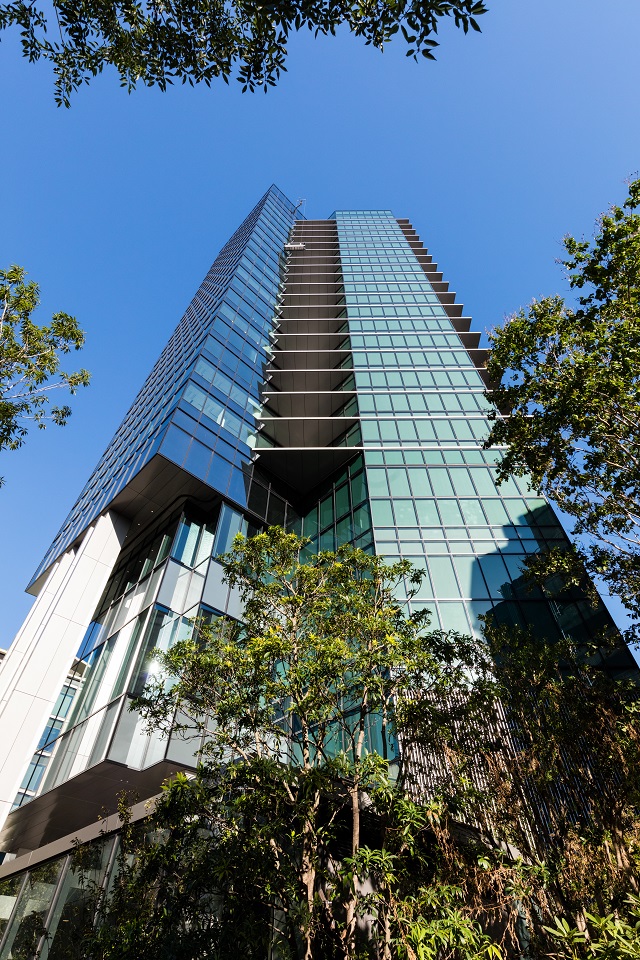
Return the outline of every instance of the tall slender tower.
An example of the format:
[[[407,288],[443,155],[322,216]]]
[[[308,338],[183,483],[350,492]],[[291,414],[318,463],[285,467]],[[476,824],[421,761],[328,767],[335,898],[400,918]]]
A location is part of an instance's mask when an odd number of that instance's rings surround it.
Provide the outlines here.
[[[237,532],[252,533],[271,523],[310,537],[309,552],[351,543],[383,556],[407,558],[426,572],[421,591],[412,604],[432,609],[435,624],[465,632],[478,631],[478,615],[489,614],[502,623],[528,625],[541,635],[588,637],[612,623],[604,607],[588,605],[578,593],[553,602],[524,588],[521,565],[528,555],[566,540],[552,509],[517,480],[496,487],[495,454],[481,447],[488,431],[482,351],[459,304],[411,226],[388,211],[336,211],[328,220],[309,220],[275,187],[271,187],[220,253],[29,585],[37,600],[0,671],[0,779],[4,821],[0,849],[18,857],[0,868],[0,876],[16,878],[16,904],[6,926],[3,957],[20,923],[19,879],[27,866],[63,861],[79,832],[89,837],[102,810],[113,810],[118,792],[125,787],[144,798],[155,794],[168,774],[195,765],[193,743],[149,733],[129,706],[153,668],[151,653],[189,634],[195,615],[242,615],[237,595],[223,584],[218,556],[229,548]],[[54,706],[70,669],[74,700],[57,719]],[[623,653],[610,670],[632,670],[633,661]],[[50,897],[65,880],[62,865]]]

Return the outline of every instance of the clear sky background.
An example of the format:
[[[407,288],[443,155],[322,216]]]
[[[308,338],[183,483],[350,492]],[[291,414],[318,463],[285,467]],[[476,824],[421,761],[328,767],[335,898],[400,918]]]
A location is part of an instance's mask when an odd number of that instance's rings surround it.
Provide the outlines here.
[[[294,200],[305,197],[308,217],[326,217],[336,208],[391,208],[397,216],[410,218],[480,331],[491,327],[532,298],[566,289],[557,259],[564,232],[591,237],[597,214],[625,196],[625,180],[640,168],[640,3],[628,0],[489,0],[490,13],[481,18],[482,35],[444,29],[437,63],[406,60],[402,41],[380,53],[346,34],[316,41],[306,33],[291,42],[287,73],[270,93],[242,94],[239,85],[125,92],[110,72],[77,93],[69,110],[55,107],[50,68],[24,62],[12,37],[0,44],[0,88],[3,104],[1,264],[19,263],[41,284],[40,323],[60,309],[76,315],[87,333],[87,348],[72,360],[92,370],[94,383],[75,398],[69,425],[31,434],[22,450],[0,454],[0,592],[0,646],[8,646],[31,604],[24,588],[222,244],[273,181]]]

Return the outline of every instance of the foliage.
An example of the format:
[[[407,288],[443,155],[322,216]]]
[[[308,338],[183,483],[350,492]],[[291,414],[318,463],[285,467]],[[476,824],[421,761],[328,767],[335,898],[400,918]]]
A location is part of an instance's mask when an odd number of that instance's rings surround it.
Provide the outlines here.
[[[640,731],[636,687],[603,668],[603,652],[563,641],[551,645],[486,624],[486,645],[458,634],[429,631],[425,612],[407,616],[396,596],[412,596],[421,577],[406,561],[391,565],[349,547],[299,562],[303,541],[274,527],[250,541],[239,537],[225,563],[227,582],[240,589],[245,603],[244,624],[221,620],[159,655],[154,678],[136,705],[151,726],[201,742],[201,763],[195,774],[179,774],[165,784],[149,822],[132,826],[124,803],[120,871],[107,901],[98,902],[99,924],[80,941],[80,954],[88,960],[225,957],[369,960],[489,960],[550,957],[623,957],[635,920],[628,896],[638,893]]]
[[[631,896],[626,899],[624,915],[620,916],[618,911],[603,916],[586,913],[586,919],[590,926],[590,931],[570,927],[566,920],[556,917],[554,926],[546,929],[563,951],[563,957],[569,960],[626,960],[640,956],[640,897]]]
[[[451,17],[457,27],[480,30],[476,18],[487,11],[483,0],[400,0],[392,3],[384,0],[362,3],[351,0],[284,0],[264,5],[247,0],[164,0],[104,2],[100,0],[54,0],[52,15],[24,0],[0,4],[0,29],[19,28],[23,53],[31,62],[42,58],[54,64],[57,102],[68,105],[71,93],[111,64],[118,72],[122,85],[131,90],[139,82],[164,89],[174,81],[209,84],[218,76],[227,82],[235,74],[245,90],[274,85],[284,67],[290,34],[306,27],[316,34],[334,34],[341,23],[367,43],[381,48],[400,30],[408,46],[407,56],[432,58],[439,21]]]
[[[545,934],[539,922],[540,912],[557,915],[587,930],[586,914],[623,909],[627,895],[640,889],[640,704],[636,677],[615,674],[615,658],[621,646],[578,643],[567,638],[551,644],[542,643],[521,630],[487,627],[486,638],[496,664],[496,697],[504,717],[502,750],[482,757],[494,802],[488,830],[509,847],[517,848],[526,863],[539,866],[543,883],[536,896],[538,920],[532,914],[528,926],[541,937]]]
[[[483,653],[471,639],[439,631],[428,632],[425,612],[407,616],[394,596],[401,590],[411,597],[421,578],[405,561],[388,566],[381,560],[349,547],[299,563],[301,540],[276,528],[249,540],[238,539],[225,564],[227,581],[241,590],[244,602],[244,625],[221,621],[158,657],[159,672],[137,705],[153,729],[179,726],[184,737],[206,735],[196,776],[178,775],[165,786],[152,820],[152,833],[137,850],[133,867],[123,870],[94,945],[85,947],[85,956],[107,957],[124,955],[123,942],[131,943],[137,958],[154,957],[169,939],[174,957],[264,957],[273,942],[277,956],[294,958],[437,957],[446,949],[470,960],[501,955],[454,883],[434,883],[441,855],[434,846],[434,824],[447,833],[445,809],[411,799],[413,774],[394,745],[403,728],[416,739],[422,730],[444,742],[454,734],[446,700],[465,700],[467,713],[480,723],[481,697],[473,695],[469,677],[486,673]]]
[[[578,293],[575,310],[559,296],[547,297],[512,316],[503,328],[492,332],[488,372],[498,385],[490,396],[505,418],[497,412],[487,446],[506,444],[499,468],[500,477],[530,475],[535,486],[575,520],[575,534],[586,539],[586,545],[577,549],[573,558],[586,563],[590,572],[602,576],[633,613],[640,614],[640,539],[640,211],[640,179],[630,184],[628,199],[601,218],[594,242],[564,238],[570,287]],[[560,569],[571,567],[571,557],[556,552],[555,559]]]
[[[26,282],[24,268],[13,266],[5,271],[0,271],[0,300],[3,308],[0,317],[0,449],[15,449],[23,444],[30,421],[42,430],[49,420],[58,425],[64,425],[71,413],[69,405],[48,407],[51,391],[66,387],[73,395],[79,386],[86,386],[91,376],[83,369],[73,373],[66,373],[60,370],[60,355],[83,347],[85,335],[78,326],[76,319],[64,313],[55,313],[49,326],[38,326],[30,319],[39,302],[39,288],[34,282]]]

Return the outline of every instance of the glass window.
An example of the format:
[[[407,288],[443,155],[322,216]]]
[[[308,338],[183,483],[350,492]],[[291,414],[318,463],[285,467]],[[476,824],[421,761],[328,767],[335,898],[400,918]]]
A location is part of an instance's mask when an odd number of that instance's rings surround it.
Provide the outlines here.
[[[426,470],[418,470],[414,469],[408,471],[408,475],[411,485],[412,491],[414,496],[419,497],[429,496],[432,494],[431,483],[430,485],[428,474]],[[407,456],[407,462],[411,462],[408,454]]]
[[[391,495],[395,497],[410,497],[411,493],[407,473],[405,469],[389,468],[388,473],[389,484]]]
[[[367,498],[367,489],[364,471],[360,471],[359,473],[351,476],[351,497],[354,508]]]
[[[461,513],[459,503],[455,500],[452,499],[448,500],[438,500],[438,508],[442,519],[442,523],[445,528],[451,526],[460,526],[465,524]]]
[[[271,525],[283,526],[285,521],[285,501],[276,495],[272,491],[270,495],[267,518],[267,522]]]
[[[505,563],[509,574],[512,580],[516,581],[523,576],[524,571],[524,567],[523,567],[526,556],[521,554],[517,554],[508,554],[503,557]]]
[[[467,470],[463,468],[459,468],[450,470],[450,478],[452,482],[455,493],[461,497],[475,496],[475,491],[471,479]]]
[[[156,649],[167,651],[177,642],[188,638],[193,630],[193,625],[189,618],[181,617],[161,609],[156,609],[151,617],[144,641],[141,647],[129,686],[129,692],[136,696],[141,695],[147,682],[156,670],[156,665],[153,654]]]
[[[221,510],[217,525],[213,548],[212,552],[214,556],[218,556],[229,551],[237,534],[246,532],[246,522],[241,514],[233,510],[226,503]]]
[[[214,527],[208,524],[201,527],[200,536],[193,564],[196,567],[206,560],[210,558],[212,553],[214,538]]]
[[[476,499],[461,499],[459,502],[466,523],[470,525],[485,525],[486,521],[482,509],[480,501]]]
[[[349,489],[348,484],[344,484],[337,488],[335,494],[335,513],[337,518],[343,517],[349,510]]]
[[[501,500],[495,499],[485,499],[483,502],[485,512],[490,523],[496,525],[510,523],[509,517]]]
[[[372,500],[371,507],[373,519],[373,523],[375,527],[382,526],[393,526],[395,522],[391,506],[391,501],[387,500]]]
[[[448,473],[445,469],[433,469],[429,471],[429,477],[433,490],[435,497],[444,497],[453,496],[453,490]]]
[[[385,469],[368,469],[368,478],[369,488],[371,496],[380,496],[389,497],[390,493]]]
[[[332,525],[332,527],[320,534],[319,543],[319,551],[334,551],[336,548],[334,530]]]
[[[183,519],[180,524],[176,537],[172,554],[173,558],[188,566],[192,566],[196,551],[200,529],[199,525],[191,521]]]
[[[68,713],[76,693],[76,687],[66,684],[65,684],[57,699],[52,715],[59,718],[65,719]]]
[[[320,502],[320,530],[333,523],[334,519],[333,504],[333,499],[331,495]]]
[[[248,509],[255,513],[261,517],[265,517],[267,508],[268,491],[267,488],[258,483],[254,479],[251,484],[248,503]]]
[[[486,599],[489,595],[483,579],[478,561],[476,557],[471,555],[463,556],[458,555],[454,557],[454,562],[462,595],[467,598]]]
[[[440,617],[443,631],[453,630],[465,634],[469,634],[469,624],[466,613],[465,604],[461,602],[445,602],[439,604]]]
[[[19,874],[0,881],[0,941],[10,918],[23,882],[25,879],[25,874]]]
[[[383,441],[387,441],[398,442],[398,432],[396,424],[394,421],[381,420],[379,423],[380,436]]]
[[[45,771],[49,762],[49,756],[36,755],[31,761],[20,786],[21,790],[27,790],[33,792],[37,792],[41,783]]]
[[[77,948],[83,937],[91,931],[94,922],[96,899],[104,881],[114,840],[111,838],[79,847],[72,856],[71,866],[64,879],[54,912],[48,922],[48,937],[44,955],[47,960],[62,960],[77,955]]]
[[[191,438],[187,433],[172,425],[170,425],[165,436],[162,446],[162,453],[169,459],[178,464],[182,464],[184,458],[186,454]]]
[[[415,506],[420,524],[425,527],[436,526],[440,526],[440,520],[434,500],[427,500],[419,499],[415,501]]]
[[[529,517],[528,503],[523,500],[508,499],[503,501],[506,509],[512,522],[517,524],[528,523]]]
[[[501,598],[507,599],[511,596],[510,579],[505,564],[501,556],[494,555],[491,555],[478,558],[480,565],[489,589],[490,596],[497,599]]]
[[[354,536],[352,519],[350,515],[348,515],[338,522],[336,526],[336,534],[338,547],[351,541]]]
[[[395,499],[393,502],[397,526],[413,526],[417,523],[415,510],[413,500],[407,499]]]
[[[206,478],[207,473],[212,454],[211,449],[198,441],[194,439],[189,450],[184,466],[190,473],[202,479]]]
[[[371,529],[371,516],[368,504],[364,503],[359,508],[355,509],[353,514],[354,526],[354,533],[356,537]]]
[[[21,893],[5,936],[3,951],[3,957],[22,958],[31,958],[38,955],[38,945],[45,932],[44,923],[50,908],[66,857],[37,867],[29,872]]]
[[[438,599],[449,598],[457,598],[460,596],[452,562],[449,557],[440,555],[435,561],[430,561],[429,568],[435,595]]]
[[[314,507],[303,519],[303,533],[304,537],[314,538],[318,532],[318,508]]]
[[[428,420],[425,419],[416,421],[416,426],[419,439],[425,442],[432,442],[435,438],[436,435],[434,425]]]

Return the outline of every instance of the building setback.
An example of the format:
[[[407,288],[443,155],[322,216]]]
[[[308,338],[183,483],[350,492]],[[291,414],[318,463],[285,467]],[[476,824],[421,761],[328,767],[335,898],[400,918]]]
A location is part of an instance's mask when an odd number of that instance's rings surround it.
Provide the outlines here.
[[[270,188],[220,253],[28,586],[38,599],[0,669],[0,718],[4,735],[0,751],[0,850],[15,857],[0,868],[4,886],[0,903],[1,959],[9,954],[30,911],[49,923],[48,957],[55,958],[58,924],[74,888],[66,858],[75,837],[97,835],[99,814],[114,810],[117,794],[123,789],[151,797],[170,773],[195,765],[193,743],[148,733],[128,702],[141,691],[152,667],[151,652],[190,634],[195,615],[241,614],[237,595],[223,584],[218,556],[230,548],[234,536],[277,524],[310,538],[309,552],[349,543],[390,558],[405,557],[426,572],[414,604],[432,610],[435,626],[478,633],[478,616],[489,614],[501,623],[526,625],[543,636],[592,636],[612,623],[603,605],[594,607],[578,595],[551,602],[522,583],[522,561],[530,554],[566,540],[552,509],[517,479],[496,487],[495,453],[483,450],[488,410],[479,339],[408,220],[396,219],[389,210],[337,211],[327,220],[308,220],[275,186]],[[79,689],[61,731],[38,760],[37,747],[47,723],[58,733],[51,711],[75,659]],[[43,862],[49,866],[34,900],[33,883]],[[623,652],[610,670],[634,668]],[[109,873],[108,851],[97,880]],[[22,805],[10,812],[18,791]]]

